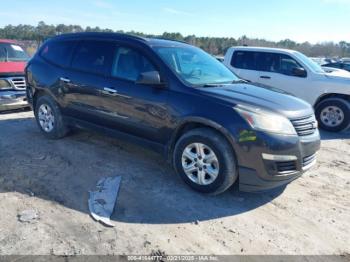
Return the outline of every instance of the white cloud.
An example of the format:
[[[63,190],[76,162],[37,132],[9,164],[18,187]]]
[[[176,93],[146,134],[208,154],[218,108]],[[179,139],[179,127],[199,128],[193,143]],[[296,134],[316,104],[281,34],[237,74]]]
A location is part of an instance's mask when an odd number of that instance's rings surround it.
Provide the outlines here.
[[[167,7],[163,8],[163,11],[167,13],[172,13],[170,14],[178,15],[193,16],[193,14],[191,13],[176,9]]]

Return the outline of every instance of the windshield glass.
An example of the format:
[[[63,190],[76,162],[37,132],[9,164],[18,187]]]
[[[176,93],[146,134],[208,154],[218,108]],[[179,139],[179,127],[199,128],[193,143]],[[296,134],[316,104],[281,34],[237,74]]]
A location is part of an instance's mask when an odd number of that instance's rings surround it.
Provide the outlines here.
[[[294,53],[297,58],[299,58],[300,61],[310,68],[313,72],[318,73],[324,73],[324,71],[321,66],[303,54],[299,52],[296,52]]]
[[[27,61],[29,58],[25,51],[18,45],[10,43],[0,43],[0,61],[7,61],[11,62],[16,61]]]
[[[231,83],[240,80],[233,73],[220,62],[210,55],[198,48],[192,47],[154,47],[156,51],[167,65],[184,81],[192,85],[197,86],[221,84]]]

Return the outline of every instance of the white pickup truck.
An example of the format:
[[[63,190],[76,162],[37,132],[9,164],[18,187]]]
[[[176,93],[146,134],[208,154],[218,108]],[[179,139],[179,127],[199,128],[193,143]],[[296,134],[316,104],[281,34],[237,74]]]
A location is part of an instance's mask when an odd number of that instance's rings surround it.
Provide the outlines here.
[[[314,106],[316,116],[318,120],[320,127],[326,130],[336,132],[346,129],[350,126],[350,76],[330,73],[326,73],[319,65],[301,53],[293,50],[270,48],[248,47],[230,47],[226,53],[224,60],[225,65],[241,78],[248,81],[275,88],[280,89],[304,100]]]

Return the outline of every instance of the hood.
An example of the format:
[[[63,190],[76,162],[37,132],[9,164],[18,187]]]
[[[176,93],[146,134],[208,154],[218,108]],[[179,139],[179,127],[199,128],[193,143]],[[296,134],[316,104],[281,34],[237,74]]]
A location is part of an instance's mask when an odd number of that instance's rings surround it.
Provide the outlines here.
[[[322,68],[326,73],[326,75],[331,76],[339,76],[350,77],[350,72],[347,71],[342,69],[335,68],[322,66]]]
[[[15,73],[24,73],[25,65],[26,67],[26,62],[20,61],[22,62],[5,62],[1,61],[0,64],[0,74]]]
[[[239,104],[258,107],[258,108],[265,109],[275,112],[277,112],[291,119],[310,115],[314,113],[312,106],[306,102],[293,96],[274,90],[265,87],[261,87],[248,84],[234,84],[232,85],[228,85],[217,87],[203,88],[202,91],[208,95],[225,101],[230,103],[233,105]]]
[[[330,73],[325,73],[325,76],[329,79],[331,79],[337,81],[348,83],[350,84],[350,73],[346,71],[344,72],[335,71]]]

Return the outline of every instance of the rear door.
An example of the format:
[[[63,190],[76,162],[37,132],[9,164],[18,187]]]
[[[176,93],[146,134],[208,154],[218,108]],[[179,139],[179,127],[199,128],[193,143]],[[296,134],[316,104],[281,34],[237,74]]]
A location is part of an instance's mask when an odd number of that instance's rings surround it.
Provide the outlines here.
[[[257,77],[258,71],[257,73],[256,58],[256,52],[250,51],[243,51],[237,50],[233,52],[233,53],[230,64],[231,69],[233,70],[236,75],[245,80],[247,80],[251,82],[257,82]]]
[[[46,43],[40,51],[39,56],[46,62],[42,64],[41,59],[38,60],[34,59],[35,67],[31,68],[34,70],[33,75],[39,79],[35,79],[35,83],[30,83],[31,81],[34,82],[34,79],[28,75],[29,83],[34,86],[37,84],[41,86],[49,87],[50,92],[55,96],[64,111],[66,106],[65,99],[66,82],[61,81],[67,74],[68,76],[70,70],[69,67],[72,55],[75,48],[79,41],[75,40],[61,40],[57,41],[50,41]]]
[[[70,116],[101,125],[104,125],[103,116],[101,93],[105,87],[109,85],[107,78],[106,78],[111,67],[114,51],[114,43],[112,42],[97,40],[84,40],[86,41],[81,41],[75,49],[70,67],[60,79],[67,111],[66,114]]]

